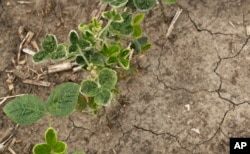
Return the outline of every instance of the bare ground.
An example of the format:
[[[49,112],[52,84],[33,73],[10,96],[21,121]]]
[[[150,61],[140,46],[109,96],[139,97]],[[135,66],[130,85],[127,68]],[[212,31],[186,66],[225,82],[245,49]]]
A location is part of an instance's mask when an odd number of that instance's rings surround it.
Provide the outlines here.
[[[165,5],[161,9],[159,5],[147,16],[143,26],[153,45],[152,49],[144,55],[137,58],[135,65],[137,72],[120,80],[118,88],[122,91],[121,97],[97,117],[90,114],[76,112],[67,118],[53,118],[53,125],[59,133],[59,138],[67,142],[70,151],[83,150],[90,154],[133,154],[187,154],[191,153],[198,154],[214,154],[229,153],[229,137],[250,137],[250,112],[249,51],[249,36],[247,36],[245,27],[250,24],[249,1],[213,1],[209,2],[196,0],[179,0],[177,5],[169,7]],[[46,76],[44,80],[54,83],[48,88],[24,84],[17,76],[14,82],[14,91],[9,91],[6,82],[10,70],[15,69],[11,59],[15,58],[20,42],[17,28],[24,26],[37,34],[36,40],[38,44],[47,33],[55,33],[60,41],[65,41],[69,31],[76,28],[80,22],[88,22],[90,14],[97,5],[97,1],[87,0],[83,2],[77,0],[45,1],[50,3],[36,1],[30,4],[20,4],[13,0],[1,0],[0,5],[0,54],[1,58],[0,65],[0,97],[25,93],[34,93],[45,99],[56,85],[65,81],[72,81],[79,82],[83,78],[81,73],[73,74],[69,71]],[[43,140],[43,133],[47,127],[47,119],[45,118],[33,125],[18,128],[15,137],[17,141],[11,148],[19,154],[30,153],[30,148]],[[7,130],[14,127],[13,123],[0,110],[0,139]],[[182,8],[183,12],[180,16],[171,35],[167,40],[165,36],[168,26],[178,7]],[[32,68],[37,68],[31,63],[26,63]],[[4,153],[9,154],[7,149]],[[22,59],[26,58],[23,54]]]

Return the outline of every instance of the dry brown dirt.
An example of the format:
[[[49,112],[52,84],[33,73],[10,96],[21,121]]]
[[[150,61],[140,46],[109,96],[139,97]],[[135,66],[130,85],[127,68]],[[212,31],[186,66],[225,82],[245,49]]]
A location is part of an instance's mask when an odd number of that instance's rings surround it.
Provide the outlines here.
[[[115,102],[97,117],[87,113],[75,112],[67,118],[53,118],[52,122],[59,134],[60,139],[67,142],[69,151],[82,150],[89,154],[205,154],[229,154],[229,137],[250,137],[250,89],[249,74],[250,56],[249,49],[250,45],[249,38],[246,33],[246,26],[250,24],[250,1],[238,0],[205,1],[197,0],[178,0],[178,4],[172,6],[158,5],[147,15],[143,25],[145,31],[153,45],[152,49],[135,60],[136,72],[121,79],[118,86],[122,93]],[[29,4],[21,4],[14,0],[0,0],[0,97],[19,94],[32,93],[40,96],[45,100],[55,86],[66,81],[80,82],[83,77],[83,72],[73,74],[69,71],[49,75],[42,79],[53,83],[49,88],[25,84],[17,76],[14,81],[14,90],[10,92],[6,83],[8,75],[14,75],[9,71],[15,69],[12,59],[16,59],[18,49],[21,42],[18,32],[19,26],[25,26],[27,30],[33,31],[36,35],[35,40],[39,43],[46,34],[51,33],[55,34],[60,41],[66,41],[68,33],[71,29],[77,29],[77,25],[82,22],[89,22],[90,13],[97,7],[97,0],[60,0],[33,1]],[[18,127],[14,136],[17,141],[10,147],[18,154],[31,153],[30,149],[35,144],[43,141],[43,133],[48,126],[47,119],[43,118],[35,124],[25,127]],[[8,129],[14,128],[15,124],[6,117],[0,109],[0,140]],[[170,22],[178,7],[184,9],[176,23],[173,31],[168,39],[165,36]],[[30,57],[22,54],[21,59],[27,59],[27,64],[30,68],[37,69],[35,65],[29,62]],[[11,154],[7,149],[3,154]],[[10,99],[1,105],[1,109]]]

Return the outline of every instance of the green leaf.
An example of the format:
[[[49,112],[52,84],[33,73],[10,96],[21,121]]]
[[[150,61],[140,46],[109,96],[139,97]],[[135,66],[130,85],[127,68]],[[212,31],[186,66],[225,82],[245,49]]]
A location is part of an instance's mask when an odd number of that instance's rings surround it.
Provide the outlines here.
[[[127,26],[131,25],[132,19],[132,14],[131,14],[127,12],[123,12],[122,15],[122,17],[124,21],[123,20],[122,25],[126,27]]]
[[[85,109],[86,109],[88,104],[86,103],[88,103],[85,97],[80,93],[78,97],[78,102],[76,106],[76,110],[81,111]]]
[[[119,90],[115,88],[116,89],[112,89],[111,92],[118,95],[120,94],[120,91]]]
[[[94,98],[94,102],[99,105],[104,106],[108,105],[111,101],[112,98],[111,91],[105,88],[99,88],[95,97]]]
[[[109,3],[112,7],[116,8],[120,7],[125,6],[125,4],[129,1],[127,0],[102,0],[102,2],[104,2]]]
[[[142,32],[142,28],[138,25],[134,26],[133,27],[133,32],[132,36],[135,38],[137,38],[141,36]]]
[[[133,24],[134,25],[139,25],[143,20],[145,15],[143,14],[138,14],[134,17]]]
[[[96,66],[104,66],[105,62],[105,58],[104,57],[101,53],[97,52],[94,52],[90,57],[90,59],[89,59],[91,63],[92,63]]]
[[[124,35],[128,35],[132,33],[133,32],[133,28],[131,24],[132,20],[132,15],[126,12],[123,12],[122,15],[122,19],[123,17],[124,21],[120,23],[114,22],[111,23],[111,26],[112,30],[113,30],[120,33]]]
[[[141,50],[144,51],[149,50],[151,48],[151,44],[147,44],[143,46],[142,46]]]
[[[118,63],[117,62],[117,57],[109,57],[108,61],[107,59],[107,64],[110,65]]]
[[[127,2],[126,7],[130,8],[132,11],[136,11],[137,8],[136,7],[133,1],[134,0],[128,0],[128,4]]]
[[[117,82],[117,73],[113,70],[108,68],[104,68],[99,72],[98,77],[99,80],[98,81],[101,87],[104,88],[110,89],[110,90],[114,88]]]
[[[92,97],[87,98],[89,99],[88,102],[88,106],[92,109],[94,114],[97,115],[98,113],[98,109],[99,111],[98,105],[94,102],[94,98]]]
[[[116,57],[117,56],[120,54],[120,47],[117,45],[113,45],[109,47],[108,50],[108,56]]]
[[[137,6],[135,7],[141,10],[148,10],[155,5],[156,1],[157,0],[132,0],[134,1],[134,5]]]
[[[140,45],[144,45],[148,42],[148,38],[145,36],[141,36],[143,37],[138,38],[138,43],[139,41]]]
[[[69,39],[72,44],[77,44],[79,39],[79,37],[76,31],[75,30],[71,30],[69,34]]]
[[[47,144],[43,143],[41,144],[36,144],[33,148],[33,150],[32,150],[34,154],[51,154],[51,147]]]
[[[34,95],[26,95],[15,98],[6,105],[4,106],[3,110],[10,119],[17,123],[21,125],[26,125],[31,124],[35,122],[44,116],[46,110],[45,105],[40,98]]]
[[[83,39],[79,39],[78,42],[79,47],[82,49],[84,49],[91,46],[91,43],[88,41]]]
[[[177,3],[176,2],[176,0],[166,0],[166,3],[169,5]]]
[[[126,49],[122,50],[122,51],[120,55],[121,58],[127,58],[129,55],[131,51],[129,50],[131,49]]]
[[[85,33],[86,30],[89,30],[89,26],[86,24],[80,23],[78,26],[78,30],[81,32]]]
[[[65,58],[66,54],[66,49],[65,45],[60,44],[60,46],[59,44],[56,50],[54,50],[56,51],[51,54],[51,59],[55,60],[59,60],[60,59]]]
[[[108,47],[104,44],[102,52],[103,55],[109,57],[115,57],[119,55],[120,53],[120,46],[116,45],[112,45]]]
[[[42,47],[45,51],[50,53],[56,50],[57,46],[57,40],[55,36],[55,35],[52,34],[48,34],[44,39],[42,42]]]
[[[72,44],[71,46],[70,44],[68,51],[69,49],[69,53],[77,52],[78,50],[78,46],[76,44]]]
[[[134,49],[135,53],[139,53],[141,50],[141,45],[139,41],[137,40],[133,40],[131,44],[131,48]]]
[[[33,57],[33,61],[35,62],[39,62],[49,59],[49,53],[47,51],[43,50],[36,52],[34,56]]]
[[[121,58],[120,60],[119,58],[119,65],[126,70],[130,69],[129,68],[129,61],[130,60]]]
[[[55,130],[51,127],[50,127],[46,130],[45,134],[45,138],[46,142],[49,146],[53,148],[57,143],[57,135]]]
[[[87,65],[83,57],[81,56],[77,56],[76,59],[76,63],[79,65],[86,66]]]
[[[102,17],[108,20],[115,22],[123,22],[123,20],[122,16],[115,11],[116,10],[112,10],[110,11],[104,12],[102,13]]]
[[[61,141],[58,141],[54,147],[53,148],[54,154],[65,154],[67,149],[67,144]]]
[[[58,86],[53,90],[48,99],[48,104],[47,102],[48,107],[48,111],[53,115],[58,116],[66,116],[70,114],[74,110],[78,100],[79,90],[79,85],[75,83],[73,83],[67,82],[69,83],[64,83]]]
[[[98,86],[94,81],[86,80],[81,83],[81,88],[80,90],[82,94],[88,97],[92,97],[96,95],[96,92],[98,88]]]

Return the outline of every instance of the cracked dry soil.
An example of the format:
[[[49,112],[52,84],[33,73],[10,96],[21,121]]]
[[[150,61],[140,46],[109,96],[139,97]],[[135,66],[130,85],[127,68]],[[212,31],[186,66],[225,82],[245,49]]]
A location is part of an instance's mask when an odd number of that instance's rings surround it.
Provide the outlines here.
[[[137,72],[120,80],[118,87],[122,91],[121,97],[97,117],[84,113],[75,112],[67,118],[53,118],[52,122],[59,134],[59,138],[68,143],[69,151],[83,150],[90,154],[192,154],[225,154],[229,153],[229,137],[250,137],[250,84],[249,80],[250,50],[249,36],[247,36],[245,27],[250,24],[250,1],[239,0],[235,1],[230,0],[216,1],[178,0],[178,4],[170,7],[165,5],[161,7],[157,5],[147,17],[143,24],[144,29],[153,45],[152,49],[144,55],[137,58],[133,67],[137,67]],[[20,4],[13,0],[1,0],[0,5],[0,57],[0,97],[24,93],[31,93],[39,95],[45,100],[51,90],[58,84],[65,81],[71,81],[80,82],[83,77],[83,72],[72,75],[70,72],[63,72],[46,76],[44,80],[54,83],[48,88],[24,84],[18,77],[14,81],[15,90],[9,93],[6,83],[8,71],[14,68],[11,59],[15,58],[20,42],[17,31],[19,26],[24,26],[37,34],[35,41],[39,42],[48,33],[56,34],[60,42],[66,40],[69,30],[76,29],[79,22],[88,22],[90,13],[96,8],[98,1],[89,0],[34,1],[30,4]],[[35,124],[25,127],[19,127],[15,136],[18,141],[11,148],[19,154],[29,153],[33,144],[41,142],[47,126],[47,119],[44,118]],[[178,7],[182,8],[183,12],[180,16],[171,35],[168,39],[164,38],[168,26]],[[0,109],[0,138],[7,129],[14,127],[14,123],[9,120]],[[33,64],[28,62],[28,66],[36,68]],[[4,153],[9,154],[6,150]]]

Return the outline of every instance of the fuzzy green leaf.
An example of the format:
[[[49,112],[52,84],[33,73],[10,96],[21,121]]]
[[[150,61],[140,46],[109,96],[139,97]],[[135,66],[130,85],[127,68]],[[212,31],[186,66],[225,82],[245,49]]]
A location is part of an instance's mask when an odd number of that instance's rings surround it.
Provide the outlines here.
[[[89,29],[89,26],[86,24],[81,23],[78,25],[78,29],[79,31],[84,33],[85,31]]]
[[[89,59],[91,63],[92,63],[96,66],[104,66],[105,62],[105,58],[104,57],[101,53],[97,52],[94,52],[90,57],[90,59]]]
[[[111,91],[105,88],[99,88],[95,97],[94,98],[94,102],[99,105],[104,106],[108,105],[111,101],[112,100],[112,96]]]
[[[73,83],[67,82],[69,83],[64,83],[58,86],[53,90],[48,99],[48,104],[47,102],[48,107],[48,111],[53,115],[58,116],[66,116],[70,114],[74,110],[78,100],[79,90],[79,85],[75,83]]]
[[[145,15],[143,14],[138,14],[134,17],[133,24],[134,25],[139,25],[143,20]]]
[[[33,57],[33,61],[35,62],[39,62],[49,59],[49,53],[47,51],[43,50],[36,52],[34,56]]]
[[[109,57],[108,61],[107,59],[107,64],[110,65],[118,63],[117,62],[117,57]]]
[[[35,122],[44,116],[46,110],[45,105],[40,98],[34,95],[26,95],[15,98],[6,105],[4,106],[3,110],[10,119],[17,123],[21,125],[26,125],[31,124]]]
[[[138,38],[138,41],[142,47],[144,45],[148,42],[148,38],[145,36],[141,36],[143,37]]]
[[[134,5],[137,6],[135,7],[141,10],[148,10],[155,5],[156,1],[157,0],[132,0],[134,1]]]
[[[128,4],[127,2],[126,7],[130,8],[131,10],[136,11],[137,9],[133,1],[134,0],[128,0]]]
[[[119,65],[126,70],[130,69],[129,68],[129,61],[130,60],[121,58],[120,60],[119,58]]]
[[[111,92],[115,94],[120,95],[120,91],[119,90],[115,88],[116,89],[112,89]]]
[[[94,114],[97,115],[99,109],[98,105],[94,102],[94,98],[93,97],[89,97],[88,100],[88,106],[92,109]]]
[[[41,144],[36,144],[33,148],[33,150],[32,150],[34,154],[51,154],[51,147],[47,144],[43,143]]]
[[[135,53],[139,53],[141,50],[141,46],[140,42],[136,39],[137,40],[133,40],[131,44],[131,48],[134,49]]]
[[[114,22],[111,23],[111,28],[115,31],[120,33],[124,35],[128,35],[132,33],[133,32],[133,28],[131,24],[132,20],[132,15],[126,12],[123,12],[122,15],[122,19],[123,17],[124,21],[120,23]]]
[[[134,27],[133,25],[133,32],[132,36],[135,38],[136,38],[140,37],[142,33],[142,29],[139,25],[135,25]]]
[[[65,154],[67,149],[67,144],[61,141],[58,141],[54,147],[53,146],[53,150],[54,154]]]
[[[79,47],[82,49],[84,49],[91,46],[91,43],[88,41],[83,39],[79,39],[78,42]]]
[[[68,50],[70,54],[71,53],[79,51],[78,50],[78,46],[75,44],[71,44],[73,45],[70,45]]]
[[[99,80],[98,81],[101,87],[104,88],[110,89],[110,90],[114,88],[117,82],[117,73],[113,70],[108,68],[104,68],[99,72],[98,77]]]
[[[109,54],[108,52],[109,56],[111,56],[115,57],[119,55],[120,51],[120,47],[117,45],[113,45],[109,47],[108,50]]]
[[[116,10],[113,10],[105,12],[102,13],[102,17],[108,20],[110,20],[114,22],[123,22],[123,20],[122,16],[115,11]]]
[[[143,46],[142,46],[141,50],[144,51],[149,50],[151,48],[151,44],[147,44]]]
[[[103,2],[107,2],[108,3],[113,7],[117,8],[120,7],[125,6],[125,4],[129,1],[127,0],[102,0]]]
[[[82,94],[88,97],[92,97],[96,95],[96,92],[98,88],[98,86],[94,81],[86,80],[81,83],[81,88],[80,90]]]
[[[177,3],[176,2],[176,0],[166,0],[166,3],[169,5]]]
[[[66,49],[65,45],[60,44],[60,46],[59,44],[57,48],[51,55],[51,59],[55,60],[59,60],[60,59],[65,58],[66,54]]]
[[[120,47],[117,45],[112,45],[108,47],[105,45],[103,47],[102,54],[108,57],[115,57],[119,55],[120,51]]]
[[[57,46],[57,40],[55,36],[55,35],[52,34],[48,34],[44,39],[42,42],[42,47],[45,51],[50,53],[56,50]]]
[[[125,49],[121,51],[120,57],[123,58],[127,58],[129,55],[131,51],[129,50],[131,49]]]
[[[85,62],[83,57],[81,56],[77,56],[76,59],[76,63],[79,65],[86,66],[87,65],[86,62]]]
[[[80,93],[78,97],[78,102],[76,106],[76,110],[81,111],[85,109],[86,109],[88,104],[86,103],[88,103],[85,97]]]
[[[49,146],[53,148],[57,143],[57,135],[55,130],[51,127],[50,127],[46,130],[45,134],[45,138],[46,142]]]
[[[79,37],[76,31],[75,30],[71,30],[69,34],[69,39],[72,44],[77,44],[79,39]]]

